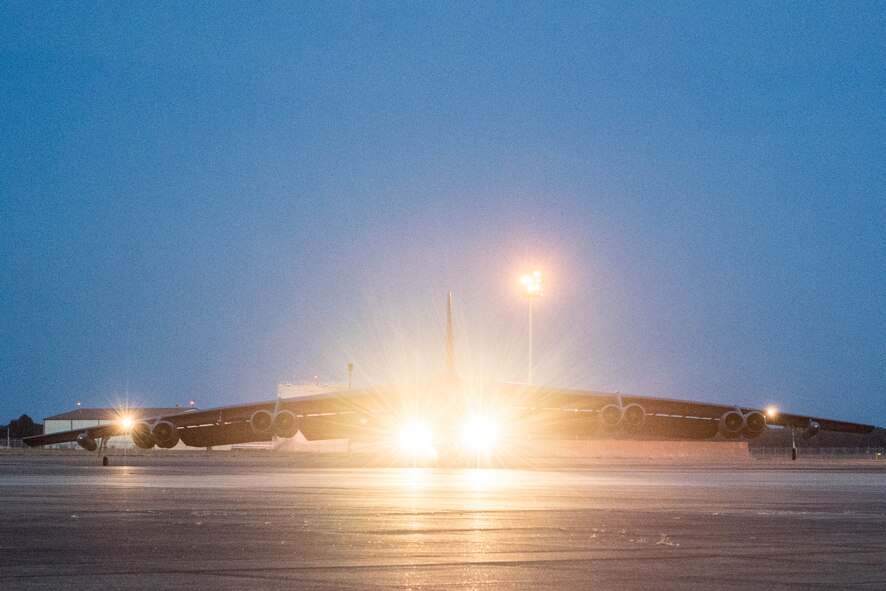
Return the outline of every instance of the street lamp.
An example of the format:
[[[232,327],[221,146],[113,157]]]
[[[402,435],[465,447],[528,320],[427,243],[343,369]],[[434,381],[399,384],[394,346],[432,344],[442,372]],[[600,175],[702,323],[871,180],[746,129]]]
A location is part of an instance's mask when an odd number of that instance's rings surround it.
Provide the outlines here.
[[[521,278],[521,283],[523,287],[523,295],[529,299],[529,352],[528,381],[531,385],[533,379],[532,341],[533,307],[534,300],[542,294],[541,286],[542,284],[542,276],[541,272],[536,270],[529,274],[524,274]]]

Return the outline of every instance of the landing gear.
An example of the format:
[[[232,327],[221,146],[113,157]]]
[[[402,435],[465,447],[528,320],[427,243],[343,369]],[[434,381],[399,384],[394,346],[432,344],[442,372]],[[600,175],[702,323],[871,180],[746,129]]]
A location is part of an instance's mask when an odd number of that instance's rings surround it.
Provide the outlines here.
[[[791,453],[791,460],[796,462],[798,453],[796,444],[795,439],[795,429],[791,426],[791,440],[792,444]]]
[[[107,437],[99,438],[99,444],[97,452],[102,459],[102,466],[105,467],[109,465],[109,459],[107,455],[103,455],[107,448]]]

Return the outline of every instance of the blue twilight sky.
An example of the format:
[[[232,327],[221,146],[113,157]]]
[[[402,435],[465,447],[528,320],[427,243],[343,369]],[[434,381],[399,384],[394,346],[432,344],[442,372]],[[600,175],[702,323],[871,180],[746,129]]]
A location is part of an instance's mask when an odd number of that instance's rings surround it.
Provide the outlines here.
[[[271,398],[280,381],[345,381],[347,362],[354,361],[356,385],[431,374],[442,368],[445,292],[454,291],[460,369],[464,375],[515,380],[526,379],[528,306],[519,294],[518,274],[536,266],[545,273],[545,293],[533,310],[536,383],[753,405],[775,402],[793,411],[886,425],[886,70],[886,4],[881,2],[689,3],[307,3],[46,3],[2,1],[0,16],[0,423],[24,413],[40,418],[83,404],[175,405],[194,398],[202,407]]]

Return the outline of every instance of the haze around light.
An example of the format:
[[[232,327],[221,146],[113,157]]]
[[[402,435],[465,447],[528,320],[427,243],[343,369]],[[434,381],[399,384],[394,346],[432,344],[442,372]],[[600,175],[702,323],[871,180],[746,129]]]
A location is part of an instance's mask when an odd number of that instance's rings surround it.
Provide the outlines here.
[[[347,381],[347,362],[355,363],[355,386],[426,375],[444,369],[445,293],[454,293],[457,361],[465,375],[520,381],[526,379],[527,302],[520,294],[520,275],[539,268],[544,274],[544,294],[533,305],[534,383],[749,405],[886,425],[886,156],[884,47],[886,7],[881,3],[614,4],[550,3],[27,3],[0,3],[0,277],[0,424],[25,413],[38,419],[82,405],[213,406],[273,398],[277,382]]]

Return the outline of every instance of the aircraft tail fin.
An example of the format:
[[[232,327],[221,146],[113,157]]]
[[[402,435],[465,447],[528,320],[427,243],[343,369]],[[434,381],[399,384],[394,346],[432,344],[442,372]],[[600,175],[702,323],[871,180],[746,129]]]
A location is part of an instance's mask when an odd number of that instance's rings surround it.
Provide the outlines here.
[[[447,302],[447,315],[446,338],[446,371],[449,378],[456,378],[455,357],[455,349],[452,316],[452,293],[449,291]]]

